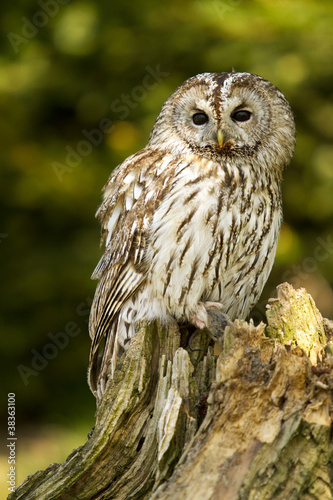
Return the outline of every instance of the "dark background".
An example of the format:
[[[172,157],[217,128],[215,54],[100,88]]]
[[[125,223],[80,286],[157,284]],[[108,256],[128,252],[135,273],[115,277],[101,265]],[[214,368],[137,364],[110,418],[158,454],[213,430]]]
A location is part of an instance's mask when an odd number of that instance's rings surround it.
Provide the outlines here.
[[[143,147],[164,101],[185,79],[200,72],[247,71],[262,75],[281,89],[292,105],[297,123],[297,144],[295,156],[285,175],[283,189],[285,218],[274,268],[259,304],[253,315],[256,320],[263,319],[265,301],[278,283],[287,280],[297,286],[305,286],[314,297],[323,315],[333,318],[333,168],[332,39],[333,5],[331,1],[310,1],[170,0],[166,1],[140,0],[133,2],[42,0],[2,1],[0,66],[1,208],[0,241],[2,297],[0,304],[1,346],[2,416],[6,417],[6,399],[9,392],[16,393],[18,431],[22,437],[21,451],[33,434],[35,446],[44,430],[55,426],[70,433],[80,429],[77,445],[83,443],[85,435],[93,425],[95,402],[85,381],[90,343],[87,328],[89,306],[96,284],[89,278],[101,254],[99,247],[99,225],[93,216],[100,202],[101,190],[113,168],[130,154]],[[46,440],[38,453],[49,463],[56,460],[57,454]],[[34,465],[22,454],[21,476]],[[66,456],[70,450],[64,444],[60,450]]]

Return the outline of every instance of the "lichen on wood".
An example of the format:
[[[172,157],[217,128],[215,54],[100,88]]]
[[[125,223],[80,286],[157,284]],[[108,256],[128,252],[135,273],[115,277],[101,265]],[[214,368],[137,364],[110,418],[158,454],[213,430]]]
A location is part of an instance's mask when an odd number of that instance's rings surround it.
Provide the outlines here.
[[[295,291],[289,283],[283,283],[277,287],[277,298],[268,300],[266,315],[268,322],[267,335],[280,341],[283,345],[288,342],[300,346],[315,365],[318,361],[317,356],[319,355],[323,345],[326,345],[326,340],[323,319],[312,298],[303,287]]]

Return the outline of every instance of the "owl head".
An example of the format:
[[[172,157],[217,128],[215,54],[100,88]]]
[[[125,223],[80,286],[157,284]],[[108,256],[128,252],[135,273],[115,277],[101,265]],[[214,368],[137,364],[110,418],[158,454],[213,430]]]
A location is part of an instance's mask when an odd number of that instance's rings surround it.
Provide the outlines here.
[[[203,73],[188,79],[171,95],[164,105],[153,128],[149,145],[177,155],[192,153],[208,159],[225,161],[244,157],[256,159],[263,165],[274,166],[281,172],[293,154],[295,143],[295,126],[291,108],[282,93],[268,81],[257,75],[246,73]]]

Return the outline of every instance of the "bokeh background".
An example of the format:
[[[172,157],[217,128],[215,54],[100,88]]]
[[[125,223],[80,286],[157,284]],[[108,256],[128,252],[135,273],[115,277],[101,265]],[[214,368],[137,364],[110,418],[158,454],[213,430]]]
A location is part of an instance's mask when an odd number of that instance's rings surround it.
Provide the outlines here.
[[[101,190],[113,168],[130,154],[143,147],[163,103],[173,90],[187,78],[200,72],[247,71],[262,75],[280,88],[291,103],[297,122],[297,144],[295,156],[285,175],[283,189],[285,218],[274,268],[258,306],[253,313],[256,322],[264,318],[264,304],[278,283],[286,280],[297,286],[305,286],[314,297],[323,315],[333,318],[333,104],[332,100],[333,78],[333,3],[329,0],[194,0],[144,0],[113,2],[102,0],[3,0],[1,5],[0,100],[1,222],[0,227],[1,285],[1,401],[2,431],[6,434],[6,402],[8,392],[16,395],[18,451],[17,473],[19,483],[28,474],[53,462],[63,460],[74,447],[82,444],[94,421],[95,402],[85,382],[90,341],[87,329],[89,306],[96,284],[89,278],[101,254],[99,247],[99,226],[93,215],[100,202]],[[0,475],[8,472],[6,449],[1,447]]]

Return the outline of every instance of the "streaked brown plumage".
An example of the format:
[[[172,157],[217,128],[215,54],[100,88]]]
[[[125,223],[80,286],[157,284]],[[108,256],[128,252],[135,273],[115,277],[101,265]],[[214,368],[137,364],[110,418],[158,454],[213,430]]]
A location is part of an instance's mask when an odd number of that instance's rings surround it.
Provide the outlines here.
[[[92,340],[90,363],[90,385],[97,398],[102,397],[107,379],[113,376],[117,357],[127,346],[140,319],[189,322],[200,328],[209,327],[217,310],[224,318],[245,318],[259,296],[270,272],[274,258],[282,216],[280,187],[283,169],[293,154],[295,139],[294,120],[288,103],[279,90],[261,77],[245,73],[206,73],[189,79],[174,92],[164,105],[152,131],[149,143],[145,148],[127,159],[114,171],[105,187],[104,200],[97,213],[102,225],[102,238],[106,240],[105,252],[93,275],[99,280],[90,315],[90,333]]]

